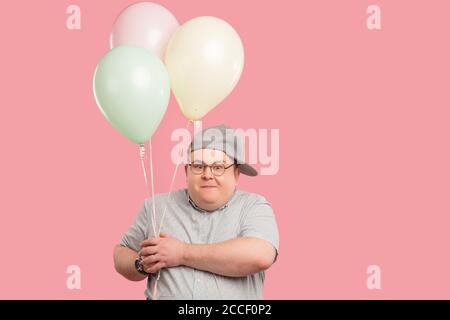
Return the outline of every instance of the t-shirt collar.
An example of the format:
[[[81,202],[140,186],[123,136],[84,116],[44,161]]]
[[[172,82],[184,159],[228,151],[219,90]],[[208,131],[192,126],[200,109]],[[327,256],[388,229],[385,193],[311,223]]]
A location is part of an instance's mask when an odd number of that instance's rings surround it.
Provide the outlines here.
[[[193,208],[198,211],[204,213],[209,213],[217,211],[222,211],[228,207],[231,201],[234,197],[236,193],[236,187],[232,195],[228,201],[221,207],[213,211],[208,211],[201,208],[197,205],[195,203],[191,198],[186,188],[185,190],[188,201]]]

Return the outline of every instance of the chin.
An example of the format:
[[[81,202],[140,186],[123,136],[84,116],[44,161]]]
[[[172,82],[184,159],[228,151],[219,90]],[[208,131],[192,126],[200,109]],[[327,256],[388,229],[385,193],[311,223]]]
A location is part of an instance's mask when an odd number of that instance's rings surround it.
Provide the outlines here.
[[[218,197],[214,195],[210,194],[203,194],[201,195],[202,201],[203,201],[207,203],[211,203],[210,204],[214,203],[218,201]]]

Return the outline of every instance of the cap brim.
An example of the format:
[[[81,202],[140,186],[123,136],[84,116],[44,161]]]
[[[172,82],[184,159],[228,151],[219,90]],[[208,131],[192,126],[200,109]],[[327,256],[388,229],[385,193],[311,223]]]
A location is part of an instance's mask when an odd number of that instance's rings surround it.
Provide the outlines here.
[[[255,169],[251,166],[245,163],[244,164],[240,164],[238,165],[239,171],[243,174],[250,176],[257,176],[258,174],[257,170]]]

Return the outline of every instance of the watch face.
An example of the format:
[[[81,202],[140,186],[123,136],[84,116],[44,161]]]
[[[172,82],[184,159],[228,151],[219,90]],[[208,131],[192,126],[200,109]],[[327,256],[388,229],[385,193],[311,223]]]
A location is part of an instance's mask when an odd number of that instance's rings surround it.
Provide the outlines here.
[[[138,271],[142,271],[142,265],[140,264],[140,260],[138,257],[135,261],[135,267]]]
[[[141,260],[138,256],[138,258],[136,258],[135,263],[135,267],[138,272],[145,275],[149,275],[149,273],[145,272],[140,262],[141,262]]]

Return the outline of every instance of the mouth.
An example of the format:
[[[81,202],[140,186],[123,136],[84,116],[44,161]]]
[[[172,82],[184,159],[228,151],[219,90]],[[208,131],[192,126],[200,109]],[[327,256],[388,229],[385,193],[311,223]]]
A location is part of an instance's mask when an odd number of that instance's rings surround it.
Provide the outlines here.
[[[214,188],[218,188],[215,186],[201,186],[201,188],[207,189]]]

